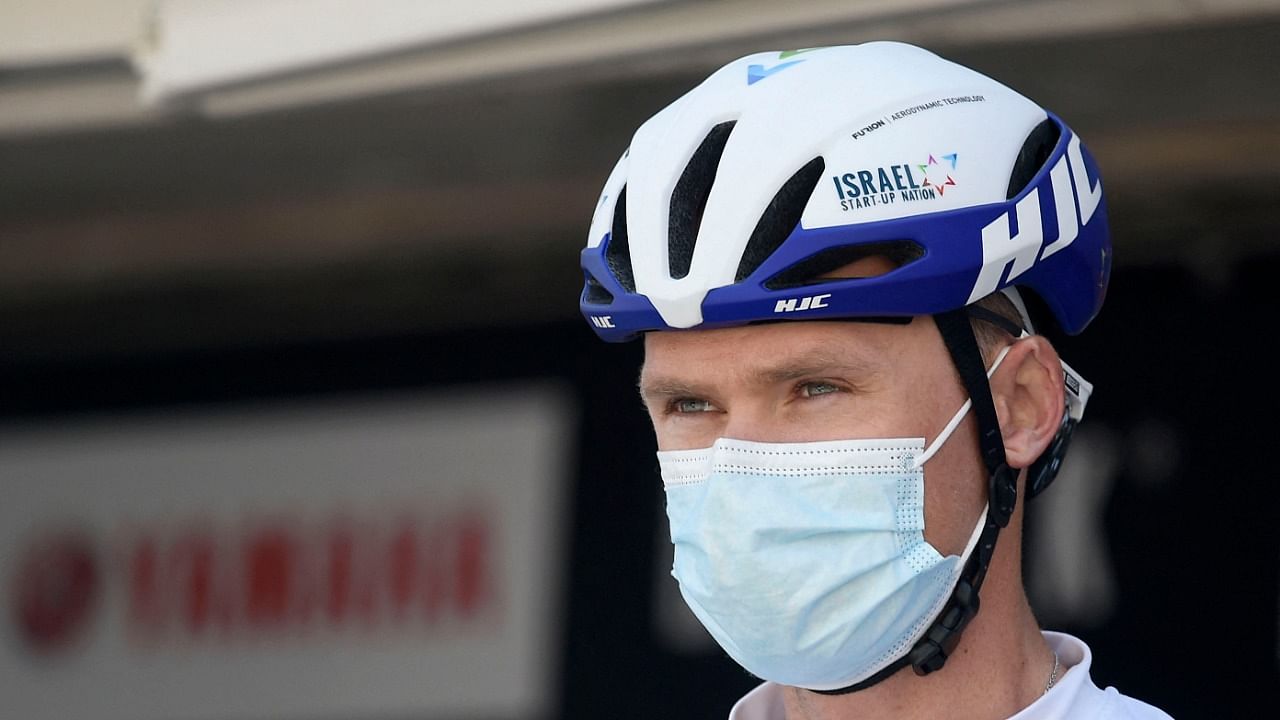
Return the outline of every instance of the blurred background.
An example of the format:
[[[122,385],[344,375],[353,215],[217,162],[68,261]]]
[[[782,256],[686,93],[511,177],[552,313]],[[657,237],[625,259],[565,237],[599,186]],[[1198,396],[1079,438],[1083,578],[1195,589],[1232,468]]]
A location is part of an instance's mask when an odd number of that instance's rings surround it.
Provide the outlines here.
[[[1269,715],[1280,674],[1280,492],[1264,450],[1273,441],[1274,370],[1269,360],[1280,252],[1280,3],[1273,0],[813,0],[491,0],[486,3],[312,0],[10,0],[0,4],[0,717],[72,720],[310,718],[718,718],[754,683],[703,634],[675,592],[651,433],[633,389],[640,348],[599,344],[578,314],[578,254],[600,186],[637,125],[723,63],[748,52],[892,39],[914,42],[998,78],[1061,115],[1087,140],[1103,170],[1117,252],[1107,308],[1063,355],[1098,387],[1062,477],[1029,507],[1026,582],[1045,626],[1077,633],[1095,650],[1094,678],[1184,718]]]

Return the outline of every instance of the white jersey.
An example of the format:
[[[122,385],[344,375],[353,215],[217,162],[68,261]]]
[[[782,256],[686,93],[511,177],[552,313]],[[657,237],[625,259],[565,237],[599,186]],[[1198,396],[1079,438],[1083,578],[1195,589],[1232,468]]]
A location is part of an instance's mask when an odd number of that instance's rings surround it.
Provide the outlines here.
[[[1050,690],[1030,705],[1014,715],[1008,720],[1172,720],[1165,712],[1122,694],[1112,687],[1102,690],[1095,685],[1090,677],[1091,653],[1085,642],[1064,633],[1043,632],[1046,642],[1057,654],[1067,670]],[[765,682],[738,701],[730,712],[729,720],[786,720],[780,684]]]

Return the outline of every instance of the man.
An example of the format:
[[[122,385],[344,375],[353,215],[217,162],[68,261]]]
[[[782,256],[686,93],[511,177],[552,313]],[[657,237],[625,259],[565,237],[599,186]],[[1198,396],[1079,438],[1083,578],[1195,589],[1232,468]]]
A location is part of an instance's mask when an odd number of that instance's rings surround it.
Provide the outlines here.
[[[1100,178],[1092,158],[1062,121],[996,81],[906,44],[871,44],[754,55],[729,64],[640,127],[606,184],[581,258],[586,279],[581,308],[598,335],[612,342],[644,336],[646,359],[639,386],[655,428],[681,595],[714,638],[744,668],[767,681],[734,706],[735,720],[891,718],[1167,718],[1160,710],[1092,684],[1089,648],[1072,636],[1041,632],[1023,592],[1020,571],[1022,504],[1052,481],[1092,388],[1066,365],[1031,321],[1078,334],[1102,305],[1110,270],[1110,244]]]

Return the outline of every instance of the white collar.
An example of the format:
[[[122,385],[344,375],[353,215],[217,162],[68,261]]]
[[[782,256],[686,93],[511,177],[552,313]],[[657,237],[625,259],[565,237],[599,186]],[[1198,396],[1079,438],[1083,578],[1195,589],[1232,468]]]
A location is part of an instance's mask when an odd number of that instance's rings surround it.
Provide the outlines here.
[[[1064,670],[1051,690],[1008,720],[1059,720],[1070,717],[1089,717],[1082,711],[1100,700],[1102,693],[1090,679],[1091,651],[1084,642],[1068,634],[1048,631],[1041,632],[1050,648],[1056,652]],[[771,682],[765,682],[740,699],[730,712],[729,720],[785,720],[785,712],[782,695],[782,686]]]

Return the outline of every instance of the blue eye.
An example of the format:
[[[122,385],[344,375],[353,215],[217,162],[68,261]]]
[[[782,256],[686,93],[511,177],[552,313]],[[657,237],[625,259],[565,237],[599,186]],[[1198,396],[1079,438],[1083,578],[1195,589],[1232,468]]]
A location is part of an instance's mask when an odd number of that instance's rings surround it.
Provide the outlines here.
[[[672,409],[678,413],[696,413],[709,412],[714,409],[712,405],[708,400],[692,398],[686,398],[677,400],[672,403]]]
[[[799,385],[800,394],[806,398],[835,393],[837,393],[841,390],[833,384],[825,382],[809,382]]]

